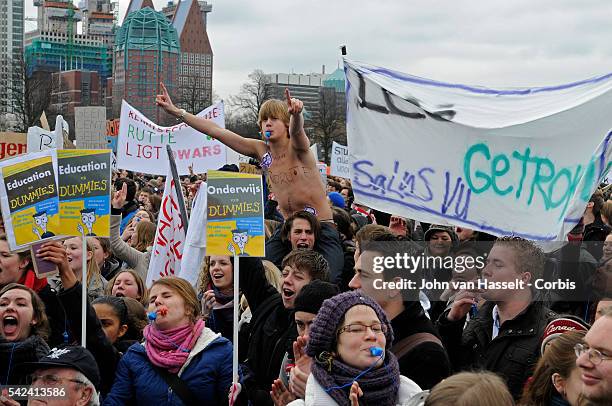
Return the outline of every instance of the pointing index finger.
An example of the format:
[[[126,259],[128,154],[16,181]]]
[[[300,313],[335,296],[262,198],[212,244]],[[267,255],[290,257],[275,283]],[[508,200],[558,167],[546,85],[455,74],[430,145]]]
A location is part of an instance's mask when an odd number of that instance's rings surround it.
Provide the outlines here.
[[[290,92],[288,88],[285,88],[285,94],[287,101],[288,105],[291,106],[291,97]]]

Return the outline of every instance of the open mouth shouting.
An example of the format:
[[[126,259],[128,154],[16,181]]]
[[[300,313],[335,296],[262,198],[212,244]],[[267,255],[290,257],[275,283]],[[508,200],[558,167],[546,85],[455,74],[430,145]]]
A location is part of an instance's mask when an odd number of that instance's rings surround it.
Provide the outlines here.
[[[9,340],[17,338],[19,334],[19,321],[17,316],[11,314],[9,315],[5,315],[2,319],[2,332],[5,337]]]
[[[288,302],[292,302],[295,296],[295,291],[289,287],[283,286],[282,291],[282,293],[283,301]]]

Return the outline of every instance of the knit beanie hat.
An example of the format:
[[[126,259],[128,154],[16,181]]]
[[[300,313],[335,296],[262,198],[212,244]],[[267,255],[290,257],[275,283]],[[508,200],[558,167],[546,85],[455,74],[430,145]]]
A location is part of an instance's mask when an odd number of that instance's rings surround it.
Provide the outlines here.
[[[436,232],[447,232],[449,235],[454,246],[458,243],[458,237],[453,227],[449,226],[441,225],[436,225],[432,224],[429,228],[424,235],[424,240],[429,241],[432,235]]]
[[[545,348],[548,343],[565,332],[574,331],[589,331],[590,325],[578,317],[571,315],[565,315],[561,317],[551,321],[546,327],[542,336],[541,351],[542,354]]]
[[[328,192],[328,197],[330,200],[333,206],[341,208],[345,208],[345,203],[344,198],[340,193],[336,192],[330,192],[329,194]]]
[[[331,283],[316,279],[312,281],[303,287],[295,299],[294,306],[294,311],[296,312],[300,311],[314,314],[318,313],[324,301],[338,294],[338,290],[337,286]]]
[[[308,344],[306,350],[306,354],[314,358],[323,352],[333,352],[337,349],[333,348],[336,342],[336,334],[345,315],[349,309],[357,305],[365,305],[371,307],[375,312],[381,323],[387,326],[387,332],[385,333],[387,350],[391,347],[394,337],[392,327],[383,309],[371,298],[365,295],[359,290],[342,293],[324,301],[314,320],[310,331]]]

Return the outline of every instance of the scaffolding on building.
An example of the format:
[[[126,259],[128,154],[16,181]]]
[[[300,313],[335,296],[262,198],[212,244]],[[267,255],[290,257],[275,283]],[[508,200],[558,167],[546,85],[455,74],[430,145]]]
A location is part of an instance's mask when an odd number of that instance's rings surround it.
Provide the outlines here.
[[[75,45],[74,41],[67,40],[61,41],[55,41],[43,36],[33,39],[31,44],[25,49],[25,57],[29,75],[36,71],[52,72],[72,70],[76,69],[94,71],[98,72],[103,81],[112,76],[112,54],[108,48],[101,44],[97,45],[82,43],[86,41],[78,41]]]

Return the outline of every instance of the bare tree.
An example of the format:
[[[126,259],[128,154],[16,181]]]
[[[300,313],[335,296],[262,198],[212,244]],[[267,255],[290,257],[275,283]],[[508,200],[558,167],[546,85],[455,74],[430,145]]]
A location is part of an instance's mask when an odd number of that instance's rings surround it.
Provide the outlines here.
[[[344,110],[344,106],[333,88],[322,87],[319,94],[319,111],[312,114],[310,124],[314,131],[313,141],[320,144],[323,154],[324,161],[329,164],[331,150],[333,141],[340,142],[346,142],[346,126]]]
[[[243,84],[238,95],[230,96],[229,103],[232,107],[245,115],[245,119],[256,123],[261,105],[270,97],[269,90],[267,85],[270,84],[270,78],[261,70],[256,68],[249,76],[249,81]]]
[[[260,138],[258,125],[256,120],[252,120],[251,116],[244,112],[234,109],[230,106],[226,105],[225,114],[225,124],[227,129],[248,138]]]
[[[44,110],[48,108],[51,101],[51,92],[52,88],[51,79],[51,74],[46,72],[39,72],[29,73],[29,68],[23,56],[18,59],[12,61],[13,79],[10,86],[13,97],[14,114],[16,115],[18,124],[16,130],[19,132],[27,132],[28,128],[34,125]]]
[[[196,114],[208,107],[212,104],[212,96],[210,92],[207,93],[204,86],[205,80],[203,76],[193,73],[181,76],[181,82],[176,92],[178,96],[178,106]]]

